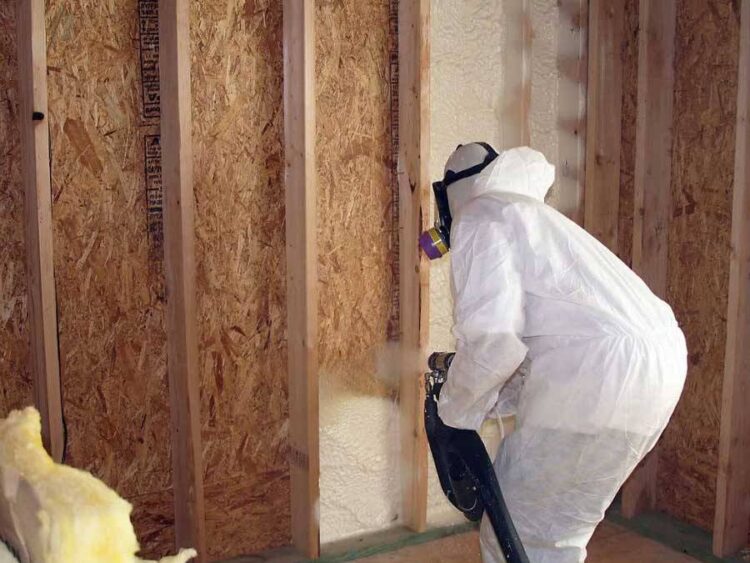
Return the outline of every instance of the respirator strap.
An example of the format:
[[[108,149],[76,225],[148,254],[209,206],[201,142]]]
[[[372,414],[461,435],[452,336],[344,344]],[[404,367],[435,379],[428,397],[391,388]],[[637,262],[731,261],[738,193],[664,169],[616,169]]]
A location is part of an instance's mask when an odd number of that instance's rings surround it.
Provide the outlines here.
[[[448,169],[442,181],[433,182],[433,189],[438,210],[438,217],[434,227],[422,233],[419,239],[419,245],[431,260],[437,259],[447,254],[450,248],[450,235],[452,220],[447,193],[448,186],[458,181],[475,175],[479,173],[498,157],[498,153],[488,144],[483,142],[477,142],[488,152],[482,162],[458,173]]]
[[[451,184],[479,173],[490,164],[493,160],[499,156],[497,152],[488,144],[483,142],[478,142],[478,144],[487,150],[488,152],[482,162],[459,172],[447,171],[443,180],[443,183],[446,188]]]

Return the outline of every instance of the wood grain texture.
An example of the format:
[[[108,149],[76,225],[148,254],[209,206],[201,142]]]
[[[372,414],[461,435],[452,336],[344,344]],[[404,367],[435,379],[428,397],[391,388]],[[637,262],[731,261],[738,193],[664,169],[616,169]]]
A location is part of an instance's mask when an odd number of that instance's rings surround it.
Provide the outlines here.
[[[27,281],[25,271],[24,200],[24,188],[21,169],[21,149],[19,125],[18,60],[16,1],[0,2],[0,92],[3,102],[0,107],[0,207],[3,211],[0,215],[0,270],[0,417],[4,417],[12,410],[30,405],[33,401],[33,385],[31,379]]]
[[[174,553],[175,539],[175,521],[174,498],[171,490],[165,491],[149,492],[142,495],[132,495],[127,499],[134,506],[131,516],[140,546],[139,557],[159,558],[167,554]]]
[[[584,218],[584,227],[612,251],[618,253],[618,234],[620,187],[620,166],[622,131],[623,72],[622,51],[625,20],[625,0],[591,0],[589,8],[589,21],[586,156]]]
[[[658,449],[654,449],[641,461],[622,488],[621,493],[622,513],[625,518],[634,518],[640,513],[655,509],[657,500]]]
[[[641,0],[639,11],[640,25],[638,77],[638,104],[636,130],[636,150],[633,240],[633,268],[657,295],[664,298],[667,290],[668,244],[671,197],[672,123],[673,106],[676,0]],[[622,488],[622,512],[627,517],[632,517],[645,508],[653,508],[656,504],[656,480],[658,450],[653,450],[642,462]]]
[[[247,3],[233,0],[191,3],[191,64],[193,148],[196,236],[196,270],[202,433],[207,549],[210,559],[223,559],[289,545],[291,530],[288,434],[288,407],[283,166],[283,101],[282,6],[280,2]]]
[[[355,2],[320,2],[316,4],[316,136],[318,269],[319,285],[319,358],[322,389],[335,388],[335,393],[350,391],[371,395],[389,395],[393,392],[382,383],[384,378],[372,377],[376,373],[375,356],[386,343],[389,305],[392,299],[394,250],[390,238],[393,228],[391,187],[389,183],[390,117],[388,51],[389,29],[387,0],[363,0]],[[342,108],[347,108],[347,116],[342,116]]]
[[[64,448],[64,438],[60,386],[60,370],[58,353],[57,310],[53,264],[52,205],[49,141],[45,12],[45,2],[41,0],[19,0],[17,6],[17,27],[20,112],[19,125],[21,135],[22,169],[25,194],[25,241],[32,376],[35,404],[41,415],[43,443],[54,460],[61,461]]]
[[[413,530],[422,531],[426,525],[427,491],[427,444],[423,421],[423,389],[420,365],[414,365],[415,357],[423,357],[428,340],[429,316],[429,278],[428,261],[417,245],[419,234],[428,228],[429,214],[429,32],[430,4],[428,0],[401,1],[399,8],[399,109],[400,126],[399,169],[400,286],[401,345],[403,356],[400,383],[400,425],[403,510],[402,522]]]
[[[626,264],[631,265],[632,259],[634,200],[634,184],[637,108],[639,16],[639,0],[625,0],[625,15],[623,44],[621,50],[622,62],[622,88],[623,92],[621,109],[622,119],[621,125],[620,158],[619,213],[617,232],[617,254]]]
[[[190,17],[189,0],[159,0],[159,31],[162,165],[164,196],[165,275],[167,296],[167,349],[170,407],[172,423],[172,466],[175,513],[175,547],[193,547],[198,549],[198,561],[207,561],[206,545],[200,412],[195,275],[193,170],[190,65]]]
[[[504,41],[505,45],[504,55],[502,64],[506,76],[503,85],[502,144],[500,148],[507,149],[519,146],[530,145],[531,61],[532,30],[529,0],[506,0],[504,4],[506,22],[507,36]]]
[[[316,135],[314,4],[312,0],[284,0],[283,8],[284,44],[284,125],[286,220],[288,360],[290,424],[289,433],[291,486],[292,540],[295,547],[307,557],[316,558],[320,551],[319,524],[319,451],[317,265],[315,133]]]
[[[672,121],[674,77],[674,49],[676,0],[642,0],[639,13],[641,33],[639,42],[638,105],[636,143],[635,200],[633,267],[657,295],[664,297],[666,293],[667,279],[667,265],[668,227],[670,212],[671,159],[672,153]]]
[[[739,49],[739,14],[729,0],[679,0],[677,16],[672,164],[671,211],[669,227],[669,285],[666,299],[673,309],[687,340],[688,372],[681,398],[659,444],[658,509],[703,529],[711,529],[714,523],[721,420],[722,381],[725,365],[732,212],[732,191],[735,162],[738,57]]]
[[[584,223],[584,191],[586,158],[587,80],[588,0],[558,0],[558,90],[557,94],[558,130],[559,135],[556,174],[556,196],[558,209],[580,225]]]
[[[750,401],[750,291],[750,121],[750,9],[750,0],[741,0],[740,41],[734,178],[732,210],[731,245],[727,314],[727,328],[721,413],[721,426],[713,548],[714,554],[721,558],[732,555],[747,545],[750,526],[750,415],[747,406]]]
[[[124,0],[112,3],[93,0],[49,0],[46,5],[49,105],[51,139],[55,278],[59,316],[59,336],[63,407],[67,432],[66,463],[93,473],[135,506],[134,526],[140,538],[145,523],[162,516],[151,512],[155,504],[138,505],[146,495],[162,493],[171,488],[169,403],[166,367],[165,303],[150,273],[154,267],[147,225],[147,196],[144,179],[144,145],[140,97],[138,40],[138,0]],[[149,541],[142,542],[145,554],[162,556],[165,552],[152,550]]]
[[[390,164],[393,159],[390,151],[391,113],[389,54],[397,29],[389,27],[390,0],[359,0],[355,2],[315,2],[316,162],[318,291],[318,341],[320,421],[320,516],[322,545],[351,533],[367,534],[386,525],[400,513],[399,492],[388,483],[398,484],[397,419],[381,429],[371,428],[371,448],[364,447],[352,429],[368,420],[382,420],[375,413],[395,400],[400,372],[392,351],[396,344],[386,342],[389,334],[398,339],[398,319],[389,327],[389,312],[398,306],[398,251],[398,205],[394,203]],[[370,491],[379,497],[375,504],[359,501]],[[390,353],[392,359],[384,368],[383,355]],[[364,462],[360,449],[374,465]],[[350,419],[352,415],[362,418],[358,424]],[[340,463],[344,455],[350,462]]]

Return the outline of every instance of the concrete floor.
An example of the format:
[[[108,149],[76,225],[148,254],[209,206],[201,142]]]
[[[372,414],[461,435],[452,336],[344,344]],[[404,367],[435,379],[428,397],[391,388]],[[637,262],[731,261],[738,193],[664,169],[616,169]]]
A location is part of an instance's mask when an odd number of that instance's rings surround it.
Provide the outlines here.
[[[687,563],[697,563],[696,559],[677,552],[661,544],[638,535],[618,525],[604,521],[597,530],[588,547],[587,563]],[[442,563],[480,563],[479,541],[477,532],[453,536],[425,544],[408,547],[398,551],[362,559],[368,563],[415,563],[419,562]]]

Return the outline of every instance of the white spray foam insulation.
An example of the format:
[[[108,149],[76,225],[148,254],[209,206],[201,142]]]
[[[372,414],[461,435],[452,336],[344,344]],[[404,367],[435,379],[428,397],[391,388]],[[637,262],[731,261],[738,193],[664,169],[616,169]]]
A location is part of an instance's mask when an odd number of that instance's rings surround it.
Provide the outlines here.
[[[459,143],[482,140],[500,148],[503,136],[503,116],[507,103],[503,98],[503,42],[511,24],[504,18],[503,3],[495,0],[470,0],[462,2],[447,0],[434,0],[431,4],[431,130],[430,169],[433,180],[441,177],[445,161]],[[558,149],[558,73],[557,69],[558,13],[556,0],[529,0],[532,39],[530,56],[531,98],[529,125],[531,146],[544,153],[551,162],[556,164]],[[450,262],[448,258],[430,263],[430,350],[454,350],[456,345],[451,333],[453,306],[450,287]],[[428,481],[428,524],[444,525],[461,521],[461,517],[444,498],[430,458]],[[499,442],[500,433],[496,424],[487,423],[481,433],[492,455]],[[554,205],[554,194],[549,202]]]
[[[437,180],[442,174],[443,165],[457,144],[473,141],[486,141],[497,146],[501,141],[500,125],[502,110],[502,66],[495,62],[502,60],[503,35],[503,20],[502,3],[490,0],[468,0],[460,2],[449,0],[434,0],[431,4],[431,63],[430,102],[431,106],[430,143],[430,175]],[[450,300],[449,260],[445,259],[431,263],[430,288],[430,349],[453,349],[454,342],[450,332],[452,321],[452,304]]]
[[[530,0],[530,14],[532,30],[531,76],[530,138],[531,146],[544,154],[551,163],[557,165],[559,135],[558,130],[559,116],[558,109],[558,28],[559,22],[557,0]],[[554,206],[556,202],[555,186],[553,186],[547,202]]]
[[[379,530],[396,525],[400,506],[399,443],[398,406],[395,402],[381,397],[354,395],[344,390],[321,385],[320,400],[320,526],[321,543],[326,543]]]
[[[320,389],[320,429],[321,493],[320,510],[321,542],[325,543],[381,530],[398,524],[400,504],[398,409],[395,403],[381,397],[353,396],[342,390]],[[507,23],[503,16],[503,2],[495,0],[432,0],[431,5],[431,106],[430,169],[433,180],[441,177],[444,163],[458,143],[482,140],[501,147],[504,104],[502,52]],[[528,0],[532,26],[530,134],[532,147],[542,151],[554,164],[558,153],[557,80],[557,41],[558,17],[556,0]],[[450,264],[447,258],[430,264],[430,350],[453,350],[456,346],[451,333],[453,307],[450,289]],[[437,526],[461,522],[462,518],[444,498],[430,457],[428,481],[428,525]],[[481,433],[493,454],[500,435],[497,425],[488,422]]]
[[[431,95],[430,168],[433,179],[441,178],[443,165],[457,144],[475,141],[486,141],[496,147],[502,143],[501,128],[503,109],[502,83],[503,79],[502,57],[504,42],[503,3],[491,0],[470,0],[459,2],[451,0],[434,0],[431,4]],[[450,259],[431,262],[430,285],[430,350],[455,350],[455,342],[451,333],[453,305],[450,288]],[[430,456],[428,472],[428,524],[437,526],[461,522],[462,516],[445,500]]]

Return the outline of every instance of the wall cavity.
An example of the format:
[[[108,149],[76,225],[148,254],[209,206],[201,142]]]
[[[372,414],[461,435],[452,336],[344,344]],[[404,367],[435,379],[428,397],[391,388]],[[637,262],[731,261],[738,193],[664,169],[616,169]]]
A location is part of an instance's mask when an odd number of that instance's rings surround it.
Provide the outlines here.
[[[458,143],[485,141],[500,149],[503,144],[504,125],[512,112],[521,110],[503,96],[504,78],[507,74],[502,54],[512,26],[520,24],[509,9],[511,1],[471,0],[460,2],[434,0],[431,4],[431,125],[430,169],[433,180],[441,177],[444,164]],[[529,117],[530,145],[545,154],[549,161],[555,163],[558,153],[559,123],[557,103],[559,74],[557,60],[558,32],[558,3],[554,0],[529,0],[526,17],[531,29],[530,53],[527,53],[531,86]],[[450,287],[450,262],[447,258],[431,264],[430,283],[430,350],[453,350],[456,344],[451,334],[453,306]],[[445,499],[430,459],[428,509],[428,524],[443,525],[461,521],[461,517]],[[489,421],[481,431],[491,453],[496,449],[501,433],[497,424]],[[550,202],[555,203],[554,186]]]

